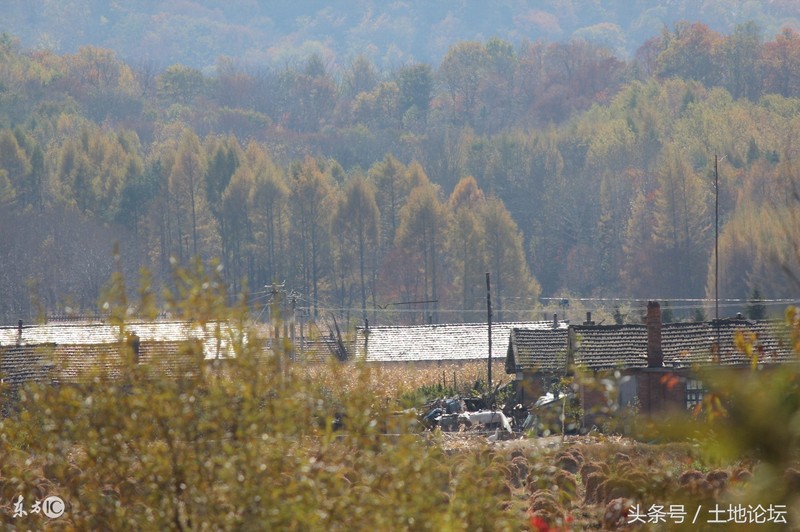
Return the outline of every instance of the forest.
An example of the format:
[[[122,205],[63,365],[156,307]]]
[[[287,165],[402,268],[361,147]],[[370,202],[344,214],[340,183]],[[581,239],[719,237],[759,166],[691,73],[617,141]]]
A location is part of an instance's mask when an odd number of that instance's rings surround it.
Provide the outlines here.
[[[0,30],[19,37],[24,47],[72,54],[86,44],[112,49],[127,62],[153,61],[161,68],[178,63],[211,72],[220,56],[232,57],[250,69],[280,68],[316,53],[334,68],[343,67],[349,59],[363,54],[381,69],[391,70],[409,62],[440,63],[453,43],[498,37],[516,46],[527,40],[557,42],[579,39],[609,47],[616,55],[631,57],[644,41],[683,20],[702,21],[716,31],[729,34],[736,26],[752,20],[768,35],[775,35],[784,27],[800,28],[800,6],[793,0],[771,0],[767,3],[749,0],[536,0],[498,0],[488,3],[465,0],[403,0],[388,2],[369,0],[329,3],[316,0],[259,2],[251,0],[139,0],[135,2],[110,2],[103,0],[64,0],[54,1],[5,0],[0,7]]]
[[[257,310],[279,285],[312,317],[331,314],[350,324],[367,317],[374,324],[484,320],[487,272],[491,272],[495,320],[539,318],[551,300],[701,299],[714,296],[715,207],[718,199],[720,298],[789,298],[796,295],[797,199],[800,92],[800,34],[787,27],[769,36],[754,22],[742,23],[726,35],[698,22],[680,22],[651,36],[628,58],[608,46],[585,40],[511,42],[497,37],[455,42],[437,62],[411,61],[385,68],[362,54],[336,69],[320,53],[276,68],[259,68],[221,55],[211,71],[180,62],[163,68],[153,61],[125,62],[110,48],[86,45],[69,54],[23,46],[19,37],[5,32],[0,39],[0,319],[7,323],[51,315],[99,312],[98,296],[115,267],[114,242],[120,243],[119,266],[130,280],[144,267],[158,280],[166,280],[176,264],[218,261],[230,293],[246,292]]]

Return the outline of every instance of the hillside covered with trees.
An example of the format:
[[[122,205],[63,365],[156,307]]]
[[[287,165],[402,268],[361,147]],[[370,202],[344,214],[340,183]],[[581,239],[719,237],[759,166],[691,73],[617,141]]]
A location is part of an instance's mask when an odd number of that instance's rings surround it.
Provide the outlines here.
[[[751,1],[747,0],[540,0],[535,2],[503,0],[488,3],[463,0],[407,0],[392,2],[361,0],[331,4],[313,1],[293,2],[282,0],[259,2],[251,0],[143,0],[135,2],[111,2],[92,0],[29,1],[9,0],[0,4],[0,30],[18,36],[25,48],[75,54],[81,46],[92,45],[113,50],[128,63],[153,62],[160,68],[179,63],[206,71],[213,68],[220,56],[232,57],[250,69],[281,68],[317,53],[332,69],[340,68],[357,55],[364,55],[381,69],[393,69],[411,61],[438,64],[455,42],[501,38],[516,47],[526,41],[566,42],[575,38],[607,47],[620,57],[631,57],[644,41],[683,20],[702,21],[717,32],[729,34],[739,25],[754,21],[768,35],[776,35],[784,26],[800,30],[800,6],[792,0]]]
[[[163,67],[152,61],[127,61],[109,47],[87,46],[65,53],[23,45],[17,36],[6,33],[0,39],[0,313],[3,323],[70,311],[91,312],[114,266],[113,242],[120,242],[120,263],[129,279],[143,266],[163,280],[176,262],[219,259],[230,291],[248,290],[257,306],[274,282],[285,284],[312,316],[333,313],[346,320],[409,321],[481,320],[485,314],[485,271],[491,271],[496,320],[540,317],[540,297],[653,298],[702,298],[714,292],[714,155],[719,157],[720,294],[727,298],[796,296],[797,288],[784,277],[797,242],[798,111],[800,107],[800,34],[788,27],[772,34],[748,21],[723,34],[702,23],[679,22],[667,30],[653,32],[629,58],[592,40],[513,42],[495,37],[454,42],[437,62],[408,60],[388,67],[363,54],[336,68],[320,53],[276,68],[255,69],[246,61],[219,56],[211,72],[182,62]],[[407,310],[393,302],[430,301]]]

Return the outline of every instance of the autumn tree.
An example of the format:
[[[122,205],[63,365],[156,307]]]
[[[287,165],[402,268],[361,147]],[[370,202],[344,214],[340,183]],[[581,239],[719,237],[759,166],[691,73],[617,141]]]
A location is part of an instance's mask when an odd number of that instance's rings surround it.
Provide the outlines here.
[[[676,24],[673,32],[665,31],[662,37],[664,41],[664,50],[658,57],[658,73],[662,78],[675,77],[699,81],[708,86],[715,86],[720,75],[718,56],[721,43],[720,35],[712,30],[706,24],[681,22]]]
[[[433,70],[430,65],[421,63],[402,67],[396,74],[397,83],[399,90],[399,111],[403,117],[404,123],[409,126],[413,125],[418,126],[424,125],[429,111],[430,103],[434,93],[434,79]]]
[[[427,301],[435,301],[431,304],[433,321],[438,320],[437,302],[439,294],[437,283],[443,252],[443,233],[447,223],[447,214],[438,197],[438,187],[431,184],[423,184],[412,189],[406,203],[400,211],[400,221],[396,237],[396,246],[415,251],[417,264],[409,264],[408,266],[421,272],[422,280],[423,298]]]
[[[12,129],[18,147],[24,153],[17,153],[10,138],[6,137],[0,141],[0,168],[5,168],[9,179],[14,178],[9,184],[15,189],[18,205],[24,207],[31,206],[39,210],[43,209],[46,198],[50,193],[44,151],[39,142],[29,130],[17,126]],[[123,139],[128,133],[122,133]],[[133,149],[138,149],[138,143]]]
[[[482,252],[484,245],[483,228],[479,219],[479,213],[485,200],[482,192],[473,177],[468,176],[459,181],[450,196],[447,207],[452,213],[447,234],[447,242],[448,254],[453,258],[453,265],[457,270],[453,276],[454,284],[458,285],[461,296],[460,300],[461,318],[464,322],[476,321],[472,311],[482,307],[484,294],[483,281],[486,268],[485,258]]]
[[[451,47],[439,66],[438,75],[439,82],[448,96],[451,119],[454,123],[475,126],[478,116],[479,91],[490,58],[482,44],[478,42],[461,42]]]
[[[525,41],[520,45],[517,55],[516,69],[514,75],[515,84],[513,94],[517,116],[515,122],[518,126],[524,127],[528,125],[536,124],[538,120],[535,114],[538,104],[537,99],[542,93],[544,84],[546,80],[543,74],[545,50],[545,46],[542,42],[532,43]]]
[[[227,272],[225,276],[235,292],[243,290],[242,279],[252,279],[252,270],[254,266],[253,253],[253,235],[248,201],[255,187],[255,179],[253,170],[247,165],[241,165],[232,176],[221,197],[221,204],[222,216],[225,221],[224,247],[227,252],[224,256]]]
[[[724,66],[721,70],[722,80],[720,84],[726,88],[734,98],[747,98],[751,100],[757,100],[761,95],[763,82],[762,65],[760,58],[762,51],[762,41],[761,32],[756,23],[751,21],[737,26],[732,34],[724,38],[720,46],[720,53]]]
[[[205,80],[202,73],[197,69],[177,64],[169,67],[157,77],[157,89],[159,97],[169,105],[174,104],[188,105],[205,90]]]
[[[304,292],[312,296],[312,305],[314,309],[314,317],[318,316],[318,310],[320,298],[320,286],[329,253],[330,237],[330,223],[332,211],[331,199],[334,188],[334,182],[329,174],[321,170],[317,162],[312,159],[308,159],[292,168],[290,201],[292,226],[296,243],[294,247],[295,256],[301,266],[301,279]]]
[[[797,96],[800,92],[800,33],[786,26],[776,37],[774,41],[765,43],[761,52],[761,59],[764,70],[764,92],[779,94],[785,97]]]
[[[310,57],[301,71],[288,68],[279,74],[275,97],[284,114],[279,119],[292,129],[303,133],[316,132],[324,125],[330,122],[335,107],[337,90],[336,85],[327,70],[320,56],[315,54]]]
[[[765,297],[785,297],[787,288],[785,264],[791,264],[793,253],[792,233],[794,228],[787,230],[785,223],[797,216],[797,209],[790,209],[785,206],[778,207],[747,201],[738,208],[731,218],[721,226],[719,238],[719,285],[720,297],[744,299],[750,298],[755,290]],[[716,283],[713,250],[708,260],[708,273],[706,278],[705,291],[706,297],[713,298]]]
[[[246,72],[240,67],[229,57],[221,57],[217,60],[216,69],[216,83],[214,83],[214,90],[215,97],[221,106],[232,108],[240,107],[250,107],[253,105],[257,90],[257,86],[254,77],[250,74]]]
[[[629,126],[627,121],[621,118],[615,119],[610,116],[603,116],[591,121],[592,133],[586,132],[592,140],[587,154],[586,166],[599,173],[599,217],[594,228],[597,247],[596,256],[598,260],[593,272],[598,284],[608,289],[612,289],[617,285],[622,259],[623,235],[629,217],[633,191],[637,189],[635,181],[641,179],[640,149],[636,136]]]
[[[256,286],[261,286],[285,278],[287,263],[286,259],[288,240],[287,234],[289,219],[288,205],[290,192],[281,169],[277,166],[263,147],[251,142],[247,147],[246,156],[248,163],[253,170],[255,183],[248,200],[255,241],[257,262],[256,267]]]
[[[552,44],[548,46],[542,59],[544,86],[536,102],[536,112],[543,119],[561,122],[574,111],[581,111],[589,108],[593,103],[605,100],[617,92],[623,81],[624,65],[608,48],[578,39],[574,39],[567,43]]]
[[[350,63],[343,77],[341,90],[344,97],[351,99],[361,93],[369,93],[377,84],[379,79],[379,75],[374,66],[365,55],[361,54],[354,58]]]
[[[226,214],[231,213],[230,207],[225,206],[224,195],[228,188],[233,176],[239,168],[241,156],[241,150],[235,137],[229,136],[221,139],[209,138],[206,142],[206,151],[208,159],[208,164],[204,177],[207,204],[217,224],[217,231],[220,237],[221,251],[223,263],[226,267],[230,265],[232,260],[237,260],[232,255],[233,251],[229,245],[230,241],[230,226],[227,222]],[[246,201],[249,194],[247,191],[242,198],[240,190],[234,195],[245,202],[241,208],[246,211],[247,207]],[[252,181],[252,174],[244,179]],[[233,215],[238,217],[239,213],[232,213]],[[227,201],[231,201],[230,194]],[[230,272],[226,269],[226,275]]]
[[[511,43],[497,38],[491,38],[484,45],[488,57],[486,64],[486,80],[482,85],[480,93],[481,107],[480,111],[481,117],[480,125],[482,130],[496,131],[506,127],[513,122],[515,107],[514,97],[515,87],[515,72],[517,64],[517,58],[516,53]]]
[[[141,173],[133,176],[127,180],[121,194],[120,204],[115,221],[136,233],[140,232],[140,225],[145,225],[153,220],[148,220],[149,208],[156,198],[164,185],[160,160],[156,158],[145,163]]]
[[[3,189],[5,190],[4,196],[8,204],[18,195],[22,197],[32,170],[31,162],[24,150],[19,144],[12,130],[8,129],[3,129],[0,133],[0,168],[3,172],[3,176],[0,180],[4,183]]]
[[[181,136],[169,176],[169,186],[171,199],[174,203],[174,207],[180,257],[197,256],[200,250],[200,225],[207,225],[206,214],[207,196],[206,192],[205,177],[207,169],[207,159],[199,139],[194,133],[188,130],[184,130]],[[183,240],[191,238],[191,248]],[[187,247],[185,256],[183,245]]]
[[[376,163],[369,169],[368,176],[375,185],[377,205],[381,214],[381,241],[384,246],[391,245],[394,241],[400,221],[399,213],[406,200],[410,187],[409,187],[406,167],[391,154],[386,154],[382,161]]]
[[[502,202],[496,198],[488,198],[479,211],[485,249],[486,263],[492,275],[493,301],[498,321],[503,321],[505,311],[529,311],[537,306],[540,289],[539,284],[530,273],[524,251],[522,235]]]
[[[87,115],[99,123],[107,117],[121,118],[137,114],[141,111],[140,90],[135,76],[131,67],[117,57],[113,50],[92,46],[82,46],[77,53],[65,58],[67,67],[65,75],[60,81],[70,95],[85,106]]]
[[[84,127],[77,136],[67,139],[59,151],[57,168],[55,174],[56,181],[59,185],[60,197],[78,207],[82,212],[95,215],[108,221],[115,219],[119,211],[123,191],[127,182],[141,174],[143,170],[143,162],[139,153],[139,139],[133,132],[103,132],[96,128]]]
[[[360,293],[362,317],[366,319],[367,297],[367,270],[370,264],[374,267],[376,263],[376,255],[378,251],[378,244],[380,221],[380,215],[376,201],[376,196],[374,187],[367,179],[360,175],[356,175],[348,181],[333,215],[333,232],[344,240],[343,254],[353,253],[357,261],[358,279]],[[373,295],[373,305],[375,295],[373,286],[371,291]]]
[[[8,178],[7,171],[3,170],[0,170],[0,206],[5,207],[9,206],[14,201],[15,195],[15,191],[13,186]]]
[[[711,230],[713,219],[709,211],[710,190],[708,178],[704,184],[702,175],[692,169],[678,151],[672,150],[668,151],[658,174],[658,188],[655,195],[654,216],[654,241],[661,253],[654,253],[653,258],[663,271],[658,279],[667,284],[662,289],[677,296],[688,297],[701,291],[705,277]]]
[[[353,120],[357,123],[364,124],[374,130],[381,129],[399,129],[401,116],[399,112],[399,90],[396,82],[381,82],[372,91],[359,93],[353,103]]]

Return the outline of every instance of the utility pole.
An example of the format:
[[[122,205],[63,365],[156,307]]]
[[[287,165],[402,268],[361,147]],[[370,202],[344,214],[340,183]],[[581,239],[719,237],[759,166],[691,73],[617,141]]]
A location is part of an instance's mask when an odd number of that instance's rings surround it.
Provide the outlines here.
[[[715,176],[715,318],[716,326],[717,346],[718,354],[720,349],[720,334],[719,311],[719,224],[719,195],[718,172],[718,156],[716,153],[714,166]]]
[[[488,334],[488,385],[490,392],[492,389],[492,311],[490,285],[490,274],[488,271],[486,274],[487,302],[487,312]]]
[[[291,323],[290,327],[291,341],[291,360],[294,361],[296,360],[296,328],[295,324],[296,320],[296,302],[297,298],[295,294],[292,294],[291,303]]]

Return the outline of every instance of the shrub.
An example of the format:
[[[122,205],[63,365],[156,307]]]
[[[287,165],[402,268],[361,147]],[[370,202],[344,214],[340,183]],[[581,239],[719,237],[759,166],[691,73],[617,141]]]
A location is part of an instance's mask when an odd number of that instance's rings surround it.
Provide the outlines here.
[[[561,469],[569,472],[573,474],[577,473],[580,468],[580,464],[572,454],[568,453],[562,453],[556,457],[556,466]]]
[[[559,495],[563,495],[562,499],[567,500],[573,500],[577,495],[577,478],[571,473],[564,470],[559,470],[556,474],[554,478],[555,483],[559,490]]]
[[[681,474],[678,479],[681,486],[684,486],[692,482],[705,477],[703,473],[697,470],[689,470]]]
[[[581,480],[585,487],[586,483],[587,485],[588,478],[592,473],[604,471],[602,465],[595,462],[587,462],[582,466],[580,470],[580,474]]]
[[[220,529],[317,530],[349,527],[364,529],[519,529],[519,516],[502,509],[512,494],[494,454],[477,448],[449,456],[438,442],[410,434],[388,437],[381,432],[381,421],[391,414],[390,405],[373,384],[374,374],[364,367],[332,365],[324,370],[330,377],[323,378],[287,361],[283,346],[269,347],[250,324],[243,301],[231,307],[216,273],[199,268],[179,272],[165,303],[173,316],[194,320],[199,328],[218,321],[227,325],[218,333],[236,355],[223,361],[204,360],[201,344],[187,341],[182,350],[198,370],[189,375],[168,376],[128,359],[118,380],[96,367],[85,381],[57,386],[29,385],[21,388],[15,414],[0,420],[1,493],[4,502],[23,494],[29,511],[34,499],[58,494],[69,508],[56,524],[66,529]],[[119,284],[111,286],[111,316],[124,338],[127,299]],[[38,528],[37,516],[14,521],[11,512],[0,512],[3,525]],[[335,417],[345,420],[340,430],[333,430]]]
[[[605,529],[611,530],[626,526],[628,516],[632,503],[630,500],[621,497],[613,500],[609,501],[605,508],[603,516],[603,525]]]
[[[595,504],[604,502],[605,498],[604,486],[608,478],[602,471],[596,471],[588,474],[585,486],[585,491],[584,502],[587,504]]]
[[[559,504],[552,492],[548,490],[538,490],[532,494],[529,500],[530,502],[530,510],[535,511],[547,511],[553,514],[561,513],[561,509]]]
[[[521,488],[525,483],[530,469],[527,459],[521,456],[516,456],[511,461],[508,468],[509,474],[509,480],[514,488]]]

